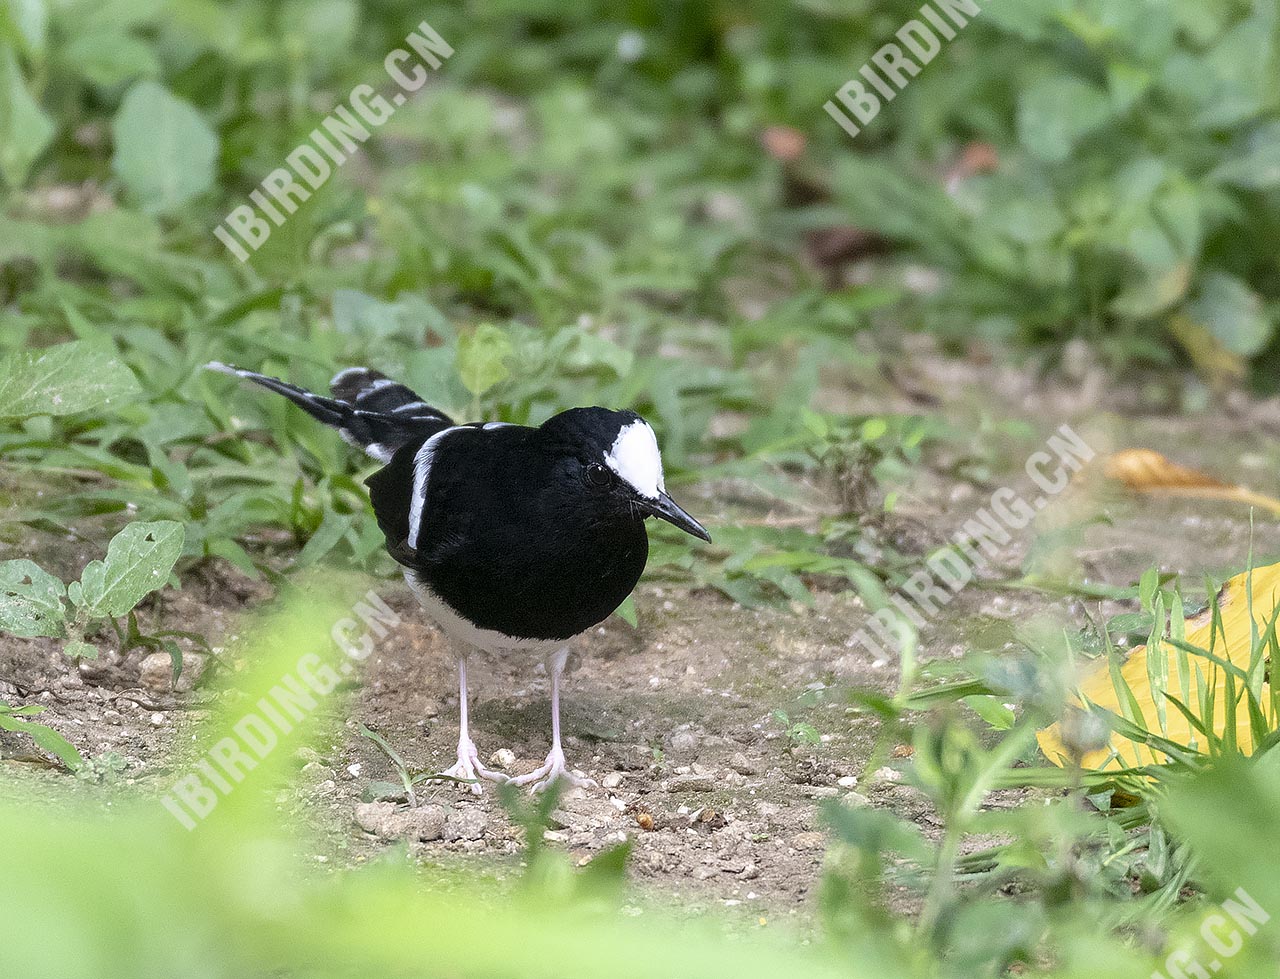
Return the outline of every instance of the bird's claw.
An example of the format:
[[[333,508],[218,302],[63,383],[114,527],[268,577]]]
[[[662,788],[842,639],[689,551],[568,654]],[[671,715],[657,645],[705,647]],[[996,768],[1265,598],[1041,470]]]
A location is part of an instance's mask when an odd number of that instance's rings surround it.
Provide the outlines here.
[[[468,788],[472,795],[480,796],[483,792],[481,780],[502,783],[509,780],[508,775],[485,768],[480,760],[475,744],[467,740],[459,743],[458,748],[457,761],[449,768],[439,773],[437,778],[427,779],[428,782],[454,779],[469,782]]]
[[[597,783],[589,777],[575,773],[568,768],[563,751],[556,746],[548,755],[543,765],[533,771],[523,775],[507,779],[510,784],[518,786],[531,786],[531,791],[536,794],[546,791],[553,783],[560,782],[571,788],[587,788],[596,787]]]

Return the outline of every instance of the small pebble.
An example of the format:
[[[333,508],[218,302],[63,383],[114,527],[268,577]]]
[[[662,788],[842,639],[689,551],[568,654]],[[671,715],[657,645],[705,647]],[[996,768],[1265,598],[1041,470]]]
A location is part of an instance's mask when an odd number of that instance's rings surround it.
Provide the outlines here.
[[[486,835],[488,824],[488,816],[479,806],[467,806],[448,813],[444,828],[444,837],[445,841],[472,840],[480,840]]]
[[[803,786],[800,790],[802,794],[809,798],[817,799],[834,798],[840,794],[840,789],[834,786]]]
[[[670,780],[670,792],[709,792],[714,790],[715,786],[714,778],[708,776],[695,774],[678,775]]]
[[[427,842],[443,839],[447,814],[442,806],[422,806],[405,810],[399,809],[396,804],[389,802],[373,802],[358,804],[355,809],[355,821],[363,830],[384,839],[405,839]]]
[[[674,753],[690,753],[695,751],[699,745],[699,738],[693,732],[685,730],[686,731],[678,731],[672,735],[670,742],[670,750]]]
[[[190,691],[205,669],[204,657],[191,653],[184,653],[182,657],[182,669],[176,687],[172,681],[172,661],[168,652],[157,652],[148,655],[142,659],[139,665],[139,684],[156,695],[176,691]]]
[[[826,846],[826,837],[824,833],[815,831],[798,833],[790,839],[791,845],[798,850],[808,851],[821,850]]]
[[[512,750],[508,748],[500,748],[491,755],[489,760],[490,764],[505,770],[509,770],[514,764],[516,760],[516,756]]]

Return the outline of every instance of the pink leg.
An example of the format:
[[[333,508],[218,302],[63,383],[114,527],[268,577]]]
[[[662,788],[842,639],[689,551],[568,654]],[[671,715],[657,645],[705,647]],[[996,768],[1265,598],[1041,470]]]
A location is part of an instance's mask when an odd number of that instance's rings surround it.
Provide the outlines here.
[[[480,779],[496,782],[504,782],[509,779],[506,775],[485,768],[479,758],[477,749],[469,735],[469,713],[466,666],[466,656],[459,658],[460,731],[458,743],[456,764],[440,774],[454,778],[470,780],[471,784],[469,788],[474,795],[482,794]]]
[[[574,774],[567,766],[561,743],[560,710],[560,684],[568,653],[567,648],[559,651],[548,660],[548,670],[551,676],[552,747],[542,766],[530,773],[511,779],[511,783],[517,785],[530,785],[535,793],[544,791],[557,780],[562,780],[572,787],[591,787],[597,784],[585,776]]]

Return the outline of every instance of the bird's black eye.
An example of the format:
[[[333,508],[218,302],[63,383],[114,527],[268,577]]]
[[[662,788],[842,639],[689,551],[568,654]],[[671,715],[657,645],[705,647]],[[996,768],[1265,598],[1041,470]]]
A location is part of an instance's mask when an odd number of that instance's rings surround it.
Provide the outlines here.
[[[609,486],[612,482],[612,475],[606,467],[598,464],[591,464],[586,467],[584,474],[586,481],[592,486],[599,488],[603,488]]]

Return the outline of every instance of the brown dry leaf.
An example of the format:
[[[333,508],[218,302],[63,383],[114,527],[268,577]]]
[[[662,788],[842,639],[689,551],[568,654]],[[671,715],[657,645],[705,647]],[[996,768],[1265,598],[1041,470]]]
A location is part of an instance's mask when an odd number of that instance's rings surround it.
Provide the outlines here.
[[[766,128],[761,135],[761,142],[768,155],[777,160],[784,162],[794,162],[804,155],[807,143],[804,133],[793,127],[782,125],[773,125]]]
[[[1235,576],[1224,585],[1218,597],[1220,626],[1214,639],[1212,613],[1209,609],[1185,622],[1185,641],[1247,670],[1250,662],[1254,622],[1262,633],[1280,605],[1280,564],[1274,564]],[[1112,733],[1106,747],[1085,751],[1080,763],[1084,769],[1103,770],[1159,764],[1167,760],[1163,753]],[[1226,674],[1200,657],[1189,657],[1188,695],[1183,703],[1199,717],[1203,712],[1199,688],[1200,675],[1209,680],[1204,699],[1207,705],[1212,697],[1215,734],[1224,735]],[[1154,729],[1157,712],[1148,672],[1148,646],[1135,647],[1119,671],[1134,695],[1146,724]],[[1125,715],[1120,703],[1121,693],[1113,682],[1109,665],[1104,658],[1081,684],[1074,707],[1089,702],[1120,716]],[[1196,744],[1205,751],[1205,739],[1192,730],[1188,720],[1171,704],[1167,704],[1166,725],[1160,735],[1180,745]],[[1065,767],[1073,753],[1065,743],[1061,723],[1038,732],[1037,739],[1043,753],[1052,763]],[[1159,654],[1167,657],[1168,677],[1165,689],[1182,701],[1184,688],[1178,656],[1173,646],[1164,646]],[[1254,746],[1248,708],[1240,702],[1235,717],[1237,739],[1241,750],[1249,753]],[[1270,702],[1269,682],[1263,682],[1260,701],[1264,706]]]
[[[1104,461],[1104,475],[1136,492],[1210,500],[1222,500],[1241,503],[1265,509],[1280,516],[1280,500],[1248,490],[1244,487],[1223,482],[1203,472],[1176,464],[1160,453],[1149,449],[1126,449],[1108,456]]]
[[[963,182],[976,175],[997,173],[1000,167],[999,153],[992,144],[975,141],[966,144],[961,153],[947,169],[943,175],[943,181],[948,192],[954,195]]]

